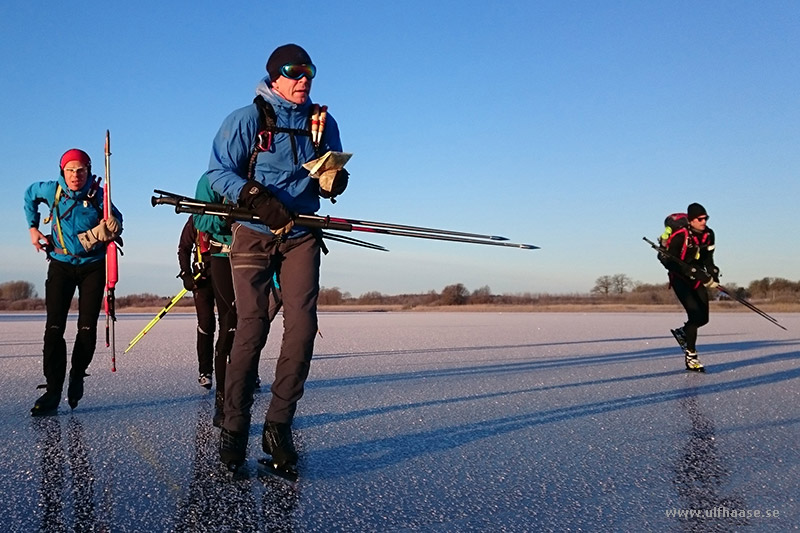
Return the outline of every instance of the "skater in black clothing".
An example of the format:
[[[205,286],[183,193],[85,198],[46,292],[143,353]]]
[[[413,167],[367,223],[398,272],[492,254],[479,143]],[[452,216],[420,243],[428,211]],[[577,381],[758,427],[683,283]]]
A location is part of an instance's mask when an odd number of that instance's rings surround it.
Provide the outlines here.
[[[186,290],[192,291],[197,317],[197,352],[199,376],[198,383],[206,389],[211,389],[214,364],[215,304],[214,293],[212,285],[210,263],[210,245],[208,235],[197,230],[194,225],[192,216],[190,216],[183,228],[178,247],[178,259],[181,270],[177,277],[181,279]]]
[[[663,255],[660,258],[669,272],[670,285],[688,314],[684,326],[672,331],[684,350],[686,369],[694,371],[705,371],[698,358],[696,348],[698,329],[709,322],[709,296],[708,289],[715,289],[719,283],[719,270],[714,263],[715,234],[707,225],[708,215],[704,207],[698,203],[691,203],[687,209],[688,225],[669,234],[662,235],[662,244],[672,256],[680,259],[683,264]]]

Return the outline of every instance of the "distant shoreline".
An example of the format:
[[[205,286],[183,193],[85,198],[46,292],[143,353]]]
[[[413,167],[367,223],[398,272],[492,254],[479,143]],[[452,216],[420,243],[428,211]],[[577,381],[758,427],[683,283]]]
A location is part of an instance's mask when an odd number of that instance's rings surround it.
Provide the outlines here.
[[[678,305],[651,304],[600,303],[592,304],[487,305],[418,306],[412,307],[400,305],[352,305],[320,306],[317,311],[326,313],[339,312],[447,312],[472,313],[478,312],[493,313],[534,313],[538,312],[557,313],[649,313],[657,312],[685,314],[684,310]],[[754,302],[759,308],[768,313],[800,313],[800,303],[782,303]],[[711,312],[753,312],[737,302],[726,302],[711,302]],[[158,314],[164,307],[125,307],[116,309],[117,314]],[[172,308],[170,314],[194,314],[194,306],[181,306]],[[17,311],[1,310],[0,314],[44,314],[45,310],[21,310]]]

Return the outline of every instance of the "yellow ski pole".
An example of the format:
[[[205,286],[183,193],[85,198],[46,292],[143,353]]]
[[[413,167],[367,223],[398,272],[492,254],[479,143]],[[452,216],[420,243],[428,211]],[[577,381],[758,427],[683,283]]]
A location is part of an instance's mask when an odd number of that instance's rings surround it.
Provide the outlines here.
[[[183,297],[188,291],[185,287],[177,294],[171,300],[136,336],[131,340],[128,346],[123,353],[127,353],[136,343],[148,333],[150,329],[174,307]],[[194,277],[195,280],[199,279],[202,273],[198,272]]]

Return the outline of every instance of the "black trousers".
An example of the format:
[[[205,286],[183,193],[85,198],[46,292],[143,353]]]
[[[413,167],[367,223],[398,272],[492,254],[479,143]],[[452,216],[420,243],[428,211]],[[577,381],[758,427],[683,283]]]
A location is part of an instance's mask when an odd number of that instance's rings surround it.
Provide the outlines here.
[[[84,265],[74,265],[54,260],[49,261],[47,280],[45,284],[45,301],[47,314],[44,338],[43,357],[43,371],[47,384],[47,391],[60,394],[65,380],[67,361],[67,350],[64,335],[70,306],[76,290],[78,290],[78,328],[73,347],[71,361],[71,372],[81,376],[85,372],[92,360],[95,351],[97,338],[97,323],[103,301],[103,295],[105,287],[105,259]]]
[[[198,369],[199,373],[211,375],[213,371],[214,359],[214,336],[216,324],[216,317],[214,311],[215,299],[211,280],[207,278],[199,278],[196,283],[197,288],[193,292],[193,296],[197,318],[197,347]]]
[[[684,331],[686,336],[687,348],[692,351],[696,351],[696,344],[698,329],[709,322],[709,299],[708,292],[705,286],[701,285],[694,289],[696,282],[686,280],[676,276],[672,276],[671,283],[674,292],[686,311],[687,313],[687,320],[684,325]]]
[[[216,382],[216,393],[224,396],[224,388],[227,362],[229,358],[235,335],[237,318],[236,314],[234,292],[230,262],[228,256],[212,256],[210,262],[212,287],[218,315],[219,327],[219,332],[214,351],[214,366]]]

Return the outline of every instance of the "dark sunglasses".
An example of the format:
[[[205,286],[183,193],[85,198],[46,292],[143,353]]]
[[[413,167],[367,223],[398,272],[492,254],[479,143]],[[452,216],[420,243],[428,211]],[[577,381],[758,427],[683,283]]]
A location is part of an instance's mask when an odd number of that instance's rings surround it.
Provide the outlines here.
[[[281,74],[286,77],[293,80],[298,80],[305,76],[310,80],[314,78],[317,70],[313,64],[286,64],[281,67]]]
[[[707,221],[709,217],[707,216],[701,216],[696,218],[698,219],[697,220],[702,222]]]

